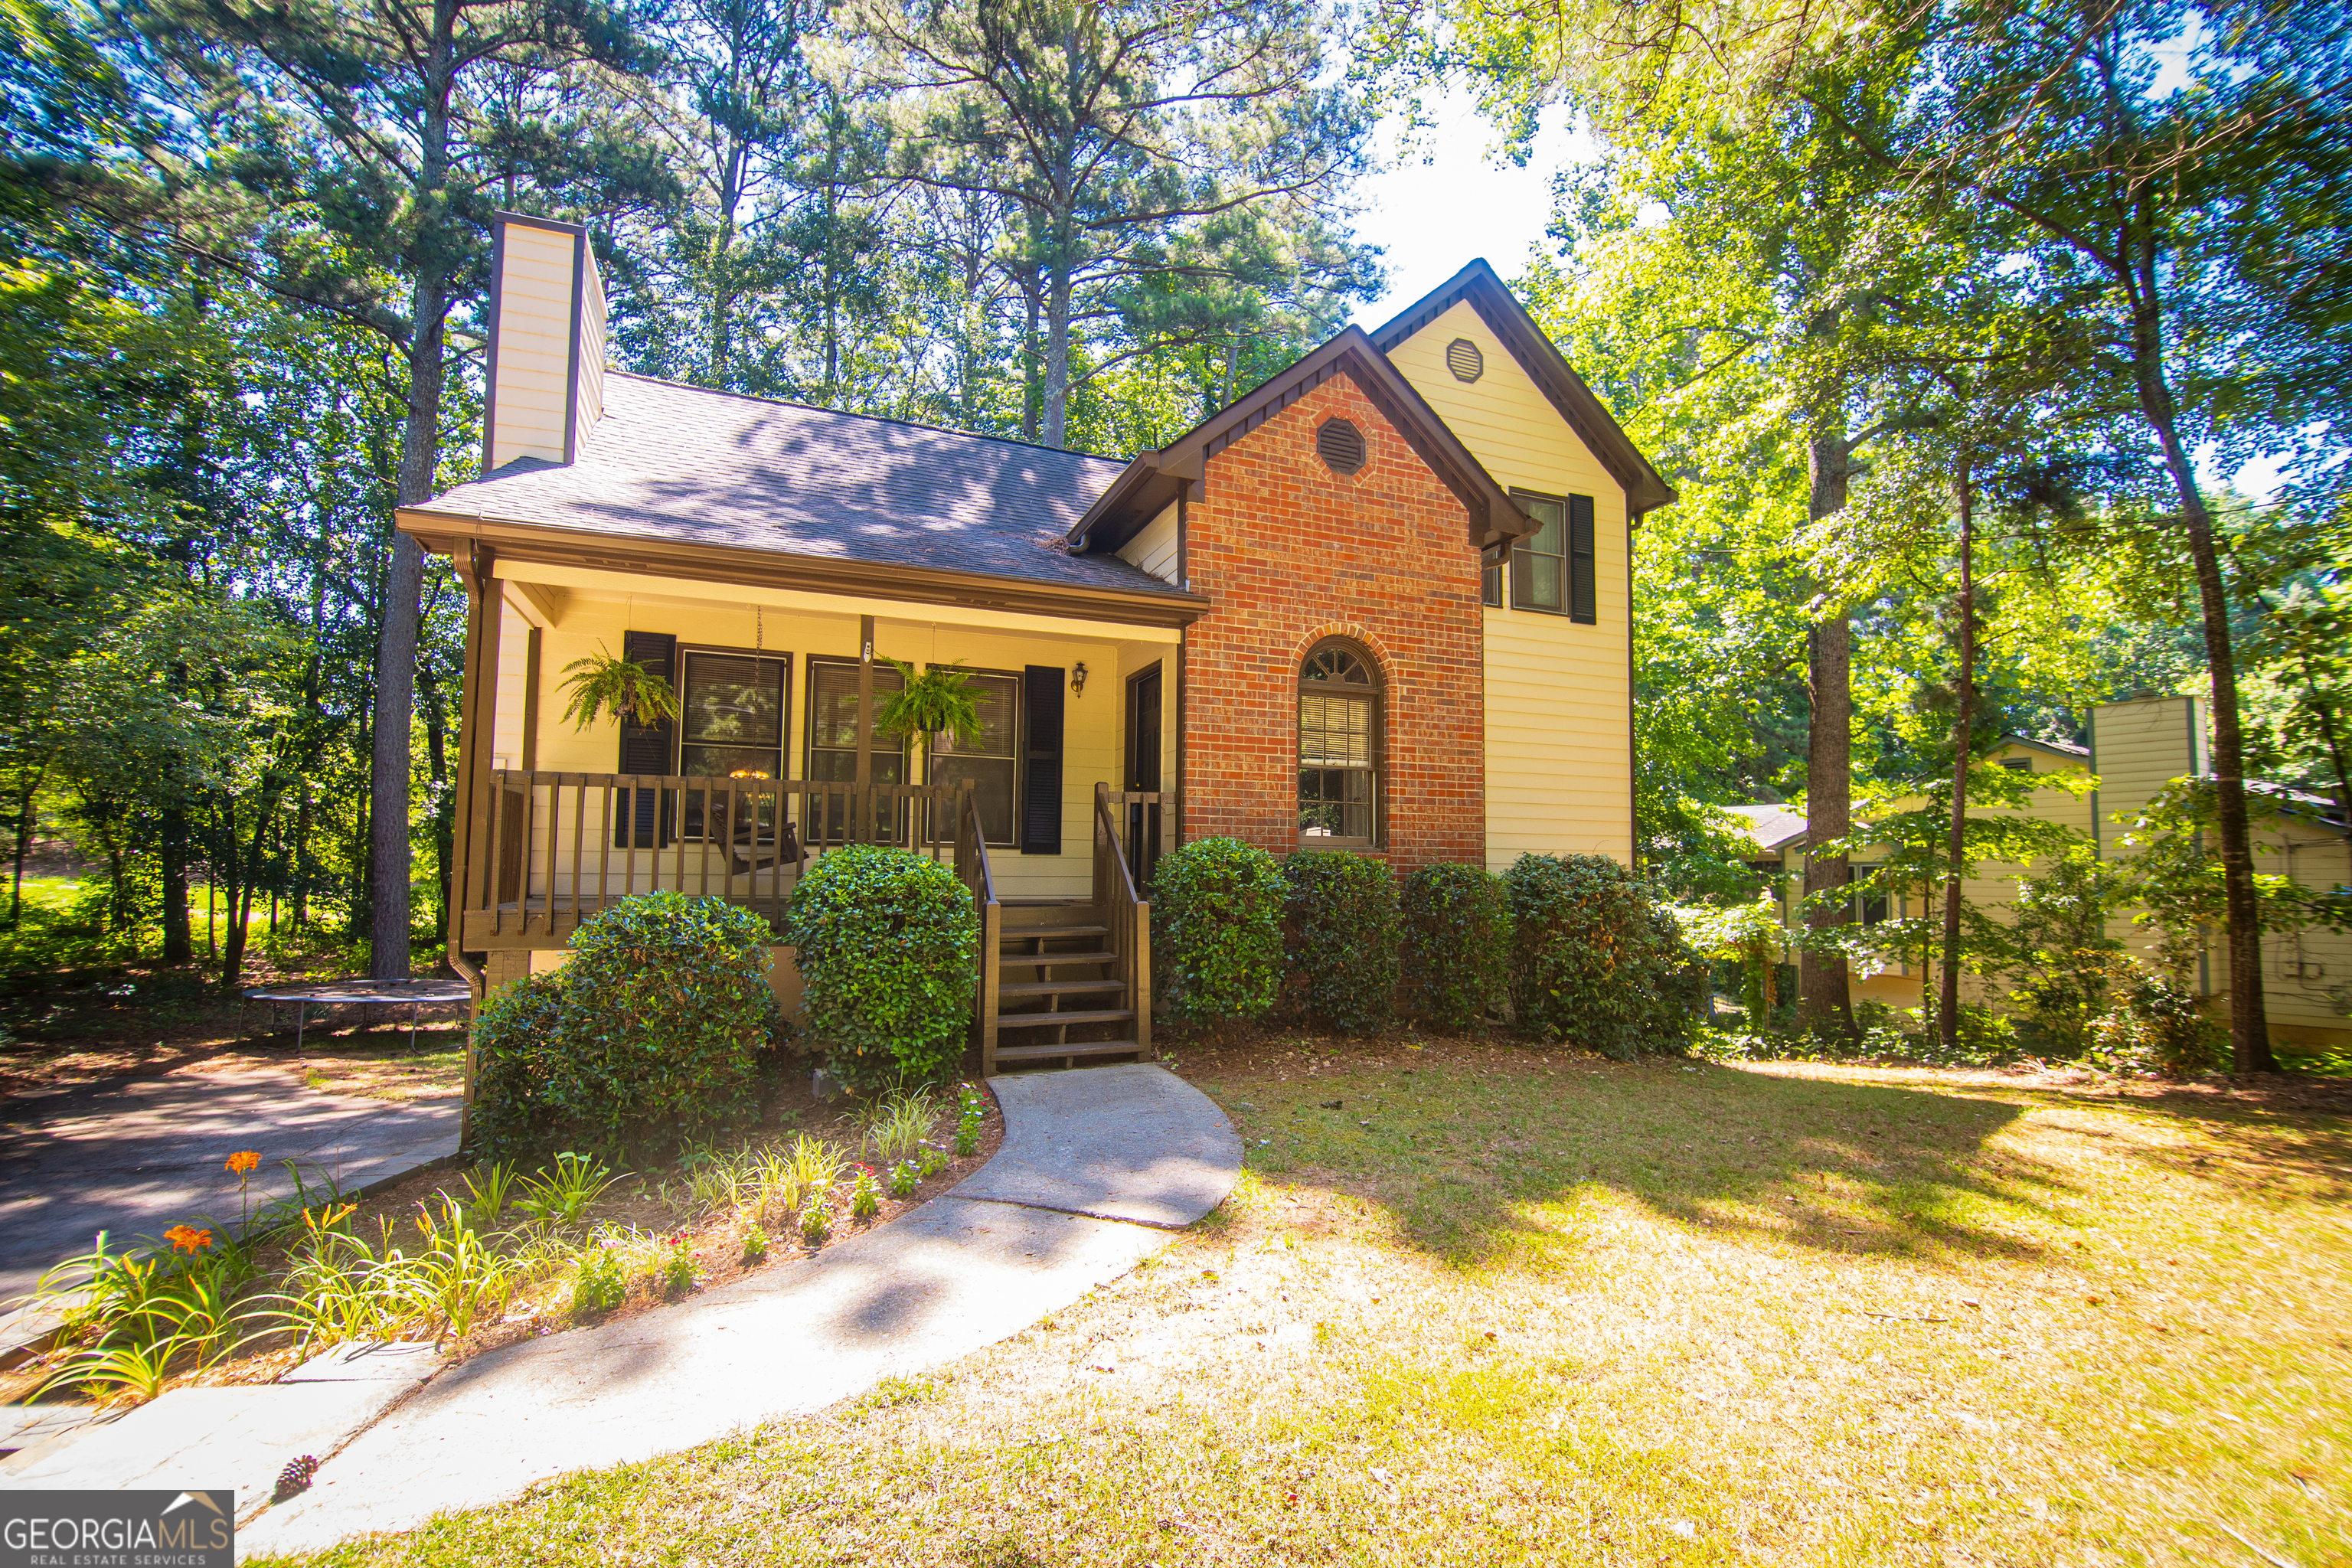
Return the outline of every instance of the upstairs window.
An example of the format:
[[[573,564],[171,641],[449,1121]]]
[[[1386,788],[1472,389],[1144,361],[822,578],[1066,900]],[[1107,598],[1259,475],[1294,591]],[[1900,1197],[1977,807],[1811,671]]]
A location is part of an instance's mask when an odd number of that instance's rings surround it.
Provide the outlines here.
[[[1512,545],[1512,608],[1565,615],[1579,624],[1597,623],[1597,604],[1592,497],[1585,496],[1557,497],[1514,490],[1512,499],[1537,526],[1536,531]],[[1498,584],[1490,604],[1499,600]]]
[[[1367,652],[1348,642],[1329,641],[1316,646],[1302,665],[1299,681],[1299,828],[1302,844],[1316,847],[1370,847],[1377,842],[1381,795],[1379,777],[1381,689],[1377,667]]]

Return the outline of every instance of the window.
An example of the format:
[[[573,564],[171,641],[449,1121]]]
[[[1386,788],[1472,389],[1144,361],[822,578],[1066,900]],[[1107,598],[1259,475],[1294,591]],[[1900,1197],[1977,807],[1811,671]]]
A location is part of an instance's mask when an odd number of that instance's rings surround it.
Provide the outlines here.
[[[859,667],[855,661],[812,661],[805,776],[812,781],[854,783],[856,776],[857,729],[856,723]],[[872,777],[876,784],[898,784],[907,780],[904,743],[876,732],[871,744]],[[904,682],[895,668],[877,661],[872,674],[877,711],[883,698],[900,689]],[[836,839],[846,831],[837,811],[822,825],[813,825],[812,838]]]
[[[1487,606],[1499,607],[1503,605],[1503,564],[1499,559],[1489,557],[1485,560],[1482,569],[1482,603]]]
[[[1592,498],[1586,496],[1554,497],[1514,490],[1511,498],[1537,526],[1536,531],[1516,542],[1512,548],[1512,607],[1567,615],[1580,625],[1597,622]],[[1489,603],[1499,601],[1499,581],[1495,597]]]
[[[1378,780],[1380,683],[1376,667],[1368,654],[1349,644],[1326,641],[1311,650],[1301,669],[1299,687],[1299,791],[1300,838],[1316,847],[1369,846],[1377,841],[1380,804]]]
[[[684,652],[679,731],[679,773],[686,777],[724,778],[737,774],[780,779],[791,658],[689,650]],[[685,795],[685,833],[691,837],[702,834],[702,796],[691,791]]]
[[[982,733],[976,745],[960,746],[952,735],[942,734],[934,742],[930,765],[930,783],[953,784],[967,779],[973,780],[983,836],[989,845],[1011,846],[1014,841],[1019,736],[1018,702],[1021,677],[1007,673],[975,673],[968,686],[978,710]],[[941,837],[952,837],[942,824]]]
[[[1892,905],[1887,893],[1864,886],[1857,889],[1852,900],[1851,917],[1854,923],[1865,927],[1885,923],[1891,918]],[[1882,868],[1878,864],[1847,867],[1848,883],[1864,883]]]

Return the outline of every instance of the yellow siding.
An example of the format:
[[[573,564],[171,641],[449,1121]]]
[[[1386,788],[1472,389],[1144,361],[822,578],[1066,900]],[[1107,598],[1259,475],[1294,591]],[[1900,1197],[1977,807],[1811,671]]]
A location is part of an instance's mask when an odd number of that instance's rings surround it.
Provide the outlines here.
[[[607,336],[605,302],[600,274],[592,248],[583,237],[581,241],[583,296],[580,335],[576,437],[583,444],[601,416]]]
[[[515,564],[505,568],[560,581],[568,588],[561,618],[543,631],[537,761],[541,770],[609,773],[617,765],[618,729],[608,720],[582,733],[556,721],[565,700],[553,671],[602,647],[617,653],[628,630],[674,634],[683,648],[761,649],[793,658],[784,765],[787,777],[804,777],[809,659],[856,658],[860,615],[877,614],[877,652],[918,664],[961,660],[974,669],[1018,674],[1029,664],[1067,669],[1083,661],[1090,672],[1083,694],[1065,693],[1063,853],[1028,856],[1006,846],[990,848],[991,868],[1001,897],[1079,897],[1091,889],[1093,800],[1096,783],[1123,784],[1123,675],[1165,658],[1167,691],[1173,691],[1173,634],[959,607],[934,620],[929,611],[887,603],[663,580],[652,595],[633,590],[651,580],[580,569]],[[503,680],[492,733],[506,734],[508,698]],[[755,628],[753,602],[793,601],[764,609]],[[508,624],[519,644],[526,629],[515,616]],[[1164,776],[1172,777],[1172,758],[1163,752]],[[1163,709],[1164,722],[1172,727],[1172,698]],[[640,853],[639,867],[650,870],[651,852]]]
[[[1594,497],[1597,625],[1584,626],[1550,614],[1489,607],[1486,612],[1486,760],[1488,864],[1501,869],[1523,852],[1605,854],[1628,863],[1632,856],[1630,633],[1624,490],[1586,447],[1472,308],[1461,303],[1399,346],[1389,358],[1500,484],[1553,495],[1585,494]],[[1486,367],[1475,384],[1458,382],[1444,363],[1445,346],[1458,337],[1478,344]]]
[[[1117,552],[1121,559],[1166,582],[1178,583],[1179,560],[1178,508],[1172,502]]]
[[[530,628],[527,621],[501,598],[501,619],[491,748],[494,767],[511,768],[522,766],[523,714],[522,705],[527,689],[528,641]]]
[[[499,306],[496,383],[492,389],[490,464],[493,468],[525,455],[560,463],[565,458],[564,422],[569,398],[572,267],[575,237],[566,234],[512,222],[505,226]]]

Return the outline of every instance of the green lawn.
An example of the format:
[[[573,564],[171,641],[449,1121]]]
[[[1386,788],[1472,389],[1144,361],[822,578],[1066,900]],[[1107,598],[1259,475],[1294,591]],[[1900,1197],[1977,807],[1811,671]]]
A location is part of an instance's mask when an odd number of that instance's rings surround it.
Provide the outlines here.
[[[2234,1563],[2351,1562],[2352,1327],[2345,1123],[2209,1096],[2134,1100],[1974,1075],[1817,1067],[1627,1066],[1477,1046],[1292,1047],[1186,1061],[1245,1135],[1252,1166],[1231,1203],[1141,1270],[1034,1330],[923,1382],[653,1463],[548,1483],[525,1500],[331,1554],[352,1563]]]

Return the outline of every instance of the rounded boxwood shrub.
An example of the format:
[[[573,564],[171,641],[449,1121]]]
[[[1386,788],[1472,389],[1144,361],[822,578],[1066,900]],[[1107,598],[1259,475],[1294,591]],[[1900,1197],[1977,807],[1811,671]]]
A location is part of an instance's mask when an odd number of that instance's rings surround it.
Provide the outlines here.
[[[1402,890],[1402,911],[1405,1005],[1412,1014],[1438,1030],[1461,1034],[1476,1028],[1505,1005],[1511,952],[1512,929],[1508,891],[1503,879],[1480,866],[1442,862],[1423,868],[1408,876]]]
[[[610,1152],[687,1143],[755,1108],[760,1056],[774,1038],[777,1011],[768,976],[772,937],[764,918],[719,899],[664,891],[625,899],[581,926],[572,939],[572,958],[564,969],[549,1097],[557,1114],[583,1141]]]
[[[1392,1020],[1399,972],[1398,905],[1394,878],[1385,862],[1341,851],[1299,849],[1281,863],[1286,886],[1285,927],[1286,1001],[1290,1007],[1343,1034],[1363,1033]]]
[[[1282,916],[1287,889],[1279,866],[1269,853],[1237,839],[1220,837],[1189,842],[1161,858],[1153,877],[1151,900],[1155,984],[1163,991],[1165,1015],[1173,1021],[1196,1027],[1264,1016],[1276,1004],[1283,976]]]
[[[483,1001],[472,1025],[474,1100],[468,1118],[472,1153],[486,1161],[526,1159],[551,1146],[557,1131],[557,1119],[550,1090],[555,1062],[554,1046],[564,993],[562,970],[528,973],[493,993]]]
[[[788,899],[783,924],[785,940],[797,950],[807,1033],[826,1051],[826,1066],[849,1087],[867,1092],[947,1078],[958,1067],[970,1027],[977,992],[980,924],[971,892],[948,867],[902,848],[857,844],[828,851],[806,868]]]
[[[1541,1039],[1561,1040],[1622,1060],[1641,1050],[1678,1051],[1687,1047],[1697,1023],[1685,1000],[1689,975],[1697,961],[1668,914],[1654,905],[1647,886],[1627,869],[1605,857],[1522,855],[1507,874],[1513,933],[1510,992],[1516,1019],[1523,1030]]]

